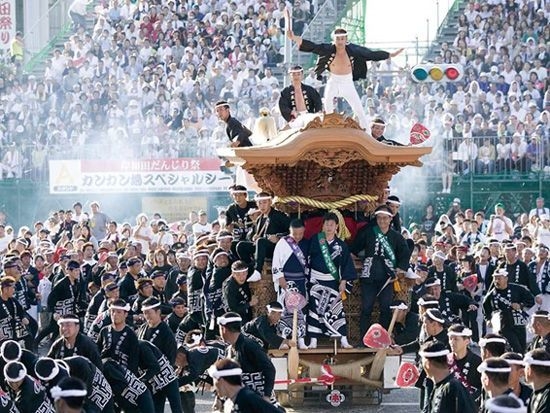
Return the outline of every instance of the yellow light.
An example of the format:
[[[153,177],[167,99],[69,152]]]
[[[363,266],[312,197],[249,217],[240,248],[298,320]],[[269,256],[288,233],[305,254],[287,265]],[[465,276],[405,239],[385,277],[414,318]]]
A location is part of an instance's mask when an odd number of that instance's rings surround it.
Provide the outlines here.
[[[442,79],[444,75],[444,74],[443,70],[439,67],[437,66],[432,67],[429,72],[431,78],[436,81],[438,81]]]

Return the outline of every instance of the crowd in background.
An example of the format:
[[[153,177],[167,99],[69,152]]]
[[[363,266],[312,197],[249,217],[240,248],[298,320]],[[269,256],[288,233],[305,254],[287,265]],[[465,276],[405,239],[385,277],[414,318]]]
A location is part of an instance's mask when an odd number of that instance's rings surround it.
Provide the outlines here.
[[[43,177],[48,159],[73,158],[114,158],[124,149],[125,156],[133,158],[214,157],[216,148],[227,145],[224,127],[211,108],[215,100],[224,99],[232,104],[232,115],[251,127],[261,107],[269,107],[281,127],[284,123],[277,106],[282,81],[272,73],[283,58],[284,7],[293,7],[293,29],[300,34],[319,6],[314,2],[296,0],[293,5],[285,2],[221,1],[113,1],[103,2],[87,15],[72,14],[76,29],[62,49],[54,49],[42,76],[18,76],[15,70],[0,78],[0,109],[1,177]],[[458,63],[464,66],[465,75],[460,82],[417,84],[411,81],[408,68],[400,68],[390,60],[372,63],[367,81],[357,84],[367,117],[381,116],[387,123],[386,136],[405,143],[411,125],[420,120],[432,131],[434,151],[425,168],[434,174],[492,173],[516,170],[524,173],[548,168],[550,127],[548,77],[550,30],[548,23],[550,3],[541,1],[487,0],[479,2],[470,1],[459,19],[458,33],[454,42],[443,42],[435,63]],[[320,89],[323,84],[310,72],[304,82]]]

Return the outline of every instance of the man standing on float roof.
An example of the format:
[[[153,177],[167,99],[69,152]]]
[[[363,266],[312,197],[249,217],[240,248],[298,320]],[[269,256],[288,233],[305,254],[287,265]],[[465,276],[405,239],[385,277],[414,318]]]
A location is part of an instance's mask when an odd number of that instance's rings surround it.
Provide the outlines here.
[[[353,82],[360,79],[365,79],[367,74],[367,61],[379,61],[395,57],[405,49],[402,48],[392,53],[384,51],[374,51],[362,46],[347,42],[348,38],[346,29],[336,28],[332,35],[333,44],[324,43],[318,44],[295,35],[292,30],[287,30],[287,37],[298,45],[300,51],[313,53],[319,55],[314,70],[319,79],[324,71],[328,70],[330,74],[325,89],[324,97],[325,113],[334,113],[334,98],[339,97],[346,99],[357,117],[362,128],[366,129],[369,123],[363,110],[359,96]]]

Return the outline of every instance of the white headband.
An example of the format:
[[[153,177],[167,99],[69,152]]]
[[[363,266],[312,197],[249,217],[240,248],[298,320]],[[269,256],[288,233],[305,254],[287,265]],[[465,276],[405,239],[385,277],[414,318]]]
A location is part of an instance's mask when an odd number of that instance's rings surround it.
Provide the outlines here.
[[[343,37],[347,37],[348,35],[348,33],[346,32],[342,33],[333,33],[332,36],[334,38]]]
[[[515,365],[524,366],[525,364],[523,360],[509,359],[503,359],[510,365]]]
[[[550,360],[539,360],[533,359],[531,355],[528,355],[524,357],[523,362],[526,364],[538,366],[541,366],[550,367]]]
[[[217,241],[225,239],[233,239],[233,236],[229,234],[228,235],[218,236],[216,239]]]
[[[404,303],[400,303],[399,305],[395,306],[391,306],[388,308],[395,310],[407,310],[408,308],[408,306]]]
[[[226,107],[225,106],[229,107],[229,103],[225,102],[224,103],[220,103],[215,105],[215,109],[222,107]]]
[[[429,309],[426,313],[427,316],[432,320],[440,323],[443,324],[445,323],[445,320],[434,315],[433,314]]]
[[[44,358],[47,359],[52,360],[54,363],[54,367],[53,367],[51,372],[50,375],[46,376],[42,376],[36,371],[36,367],[35,369],[35,373],[37,378],[44,381],[49,381],[53,379],[59,372],[59,367],[55,361],[56,360],[54,360],[50,358]]]
[[[223,255],[228,256],[228,253],[224,251],[221,251],[215,255],[214,256],[212,261],[215,261],[218,257],[223,256]]]
[[[62,398],[69,397],[84,397],[88,394],[87,393],[86,389],[68,389],[64,390],[62,389],[58,386],[54,386],[50,391],[52,398],[56,401]]]
[[[198,252],[193,255],[193,259],[195,259],[201,257],[207,257],[209,256],[208,252]]]
[[[387,200],[386,203],[397,205],[401,205],[401,202],[393,200]]]
[[[498,373],[509,373],[511,372],[511,368],[510,366],[506,367],[489,367],[486,362],[482,362],[477,368],[477,371],[481,373],[481,372]]]
[[[288,72],[289,74],[294,73],[301,73],[303,72],[303,68],[299,69],[289,69]]]
[[[375,121],[371,122],[371,126],[375,125],[380,126],[381,126],[385,127],[386,125],[385,123],[379,122],[373,122]],[[389,190],[388,187],[387,190]]]
[[[257,196],[253,199],[256,201],[268,200],[272,200],[272,197],[270,196]]]
[[[428,352],[420,351],[419,354],[422,357],[428,358],[432,358],[444,356],[445,356],[451,353],[450,352],[448,349],[444,349],[436,352]]]
[[[284,310],[282,308],[278,308],[272,307],[269,305],[267,305],[266,308],[268,312],[272,312],[270,311],[282,313]]]
[[[27,374],[27,370],[25,366],[21,363],[16,361],[11,361],[4,366],[4,371],[3,369],[5,380],[8,382],[17,382],[24,379],[25,378]],[[7,376],[8,366],[9,366],[14,363],[18,363],[21,367],[19,374],[16,378],[11,378]]]
[[[425,287],[429,287],[437,285],[441,285],[441,281],[438,277],[436,280],[429,284],[427,283],[426,282]]]
[[[129,304],[124,305],[126,306],[120,306],[112,305],[108,308],[111,309],[120,310],[124,311],[129,312],[131,308]]]
[[[225,325],[229,323],[238,322],[242,322],[242,320],[241,316],[236,316],[228,317],[220,316],[222,317],[218,317],[217,320],[219,325]]]
[[[375,217],[377,215],[386,215],[392,217],[393,217],[393,214],[387,211],[383,210],[379,210],[374,213]]]
[[[59,325],[61,325],[63,323],[72,322],[76,324],[80,324],[80,320],[79,319],[75,317],[76,318],[69,318],[61,316],[58,320],[57,323]]]
[[[217,370],[217,368],[213,364],[207,371],[210,376],[215,379],[218,379],[223,377],[234,376],[239,376],[243,373],[241,368],[235,368],[224,370]]]
[[[146,306],[142,306],[142,311],[144,311],[157,308],[160,307],[161,303],[159,303],[161,302]]]
[[[230,194],[241,194],[243,193],[245,194],[249,191],[243,190],[232,190],[231,189]]]
[[[499,413],[527,413],[527,408],[523,404],[520,399],[516,399],[520,401],[521,407],[510,407],[500,406],[495,403],[494,403],[493,399],[490,399],[485,402],[485,408],[490,411],[492,412]]]
[[[0,353],[5,360],[9,362],[10,361],[17,361],[20,359],[22,352],[21,345],[20,347],[19,343],[13,340],[9,340],[2,343],[2,345],[0,347]],[[18,349],[18,353],[16,359],[12,360],[6,360],[4,356],[5,349],[8,344],[11,344],[9,343],[14,343],[17,345]]]
[[[459,332],[460,331],[450,331],[447,333],[448,337],[454,337],[452,336],[463,337],[471,337],[472,335],[472,330],[468,328],[464,328],[463,331]]]
[[[508,272],[506,270],[502,269],[501,270],[497,270],[493,275],[494,276],[501,276],[508,277]]]
[[[432,305],[439,305],[439,302],[435,300],[431,300],[427,301],[421,298],[420,298],[417,303],[417,304],[421,306]]]
[[[496,337],[498,338],[484,338],[480,339],[479,343],[480,347],[482,347],[490,343],[495,343],[506,344],[506,339]]]
[[[239,273],[248,272],[248,268],[243,268],[245,269],[232,269],[232,272]]]

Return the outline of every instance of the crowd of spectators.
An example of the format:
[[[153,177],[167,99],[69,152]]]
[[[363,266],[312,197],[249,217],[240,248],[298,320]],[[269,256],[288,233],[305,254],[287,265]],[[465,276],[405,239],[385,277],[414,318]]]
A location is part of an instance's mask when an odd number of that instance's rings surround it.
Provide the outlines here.
[[[62,49],[54,50],[42,76],[18,76],[15,70],[0,78],[0,102],[1,177],[44,177],[48,159],[71,158],[114,158],[123,151],[128,158],[212,157],[217,148],[226,144],[225,130],[212,109],[213,102],[223,98],[232,104],[232,115],[251,127],[261,107],[268,107],[282,126],[277,104],[282,84],[272,71],[283,59],[284,7],[293,7],[293,28],[299,35],[319,5],[308,0],[255,2],[248,0],[225,2],[217,0],[191,2],[152,0],[138,2],[113,0],[94,6],[92,20],[71,13],[76,29]],[[549,170],[550,95],[547,78],[550,48],[550,3],[542,1],[485,0],[478,2],[470,1],[459,21],[458,33],[453,42],[443,42],[436,63],[458,63],[464,66],[465,75],[460,82],[441,84],[415,84],[410,80],[408,67],[400,68],[390,59],[372,64],[367,81],[358,84],[367,118],[382,116],[387,124],[386,136],[405,142],[411,125],[419,120],[432,131],[433,155],[425,161],[427,172],[445,176],[472,172],[483,173]],[[323,83],[310,72],[304,82],[321,90]]]
[[[97,5],[85,16],[85,1],[75,0],[69,8],[75,31],[61,48],[56,48],[48,60],[42,76],[20,76],[15,65],[7,65],[5,75],[0,77],[0,129],[2,177],[21,177],[26,171],[43,170],[49,158],[117,158],[122,149],[129,158],[213,157],[216,148],[225,144],[225,127],[218,120],[213,110],[214,101],[224,99],[234,104],[233,115],[251,124],[261,107],[277,107],[280,85],[272,69],[283,61],[282,48],[284,40],[284,8],[293,6],[293,23],[296,31],[301,32],[317,6],[317,1],[298,0],[292,5],[283,1],[258,2],[249,0],[227,2],[218,0],[189,2],[160,0],[134,1],[111,0]],[[15,162],[7,152],[13,143],[18,157]]]

